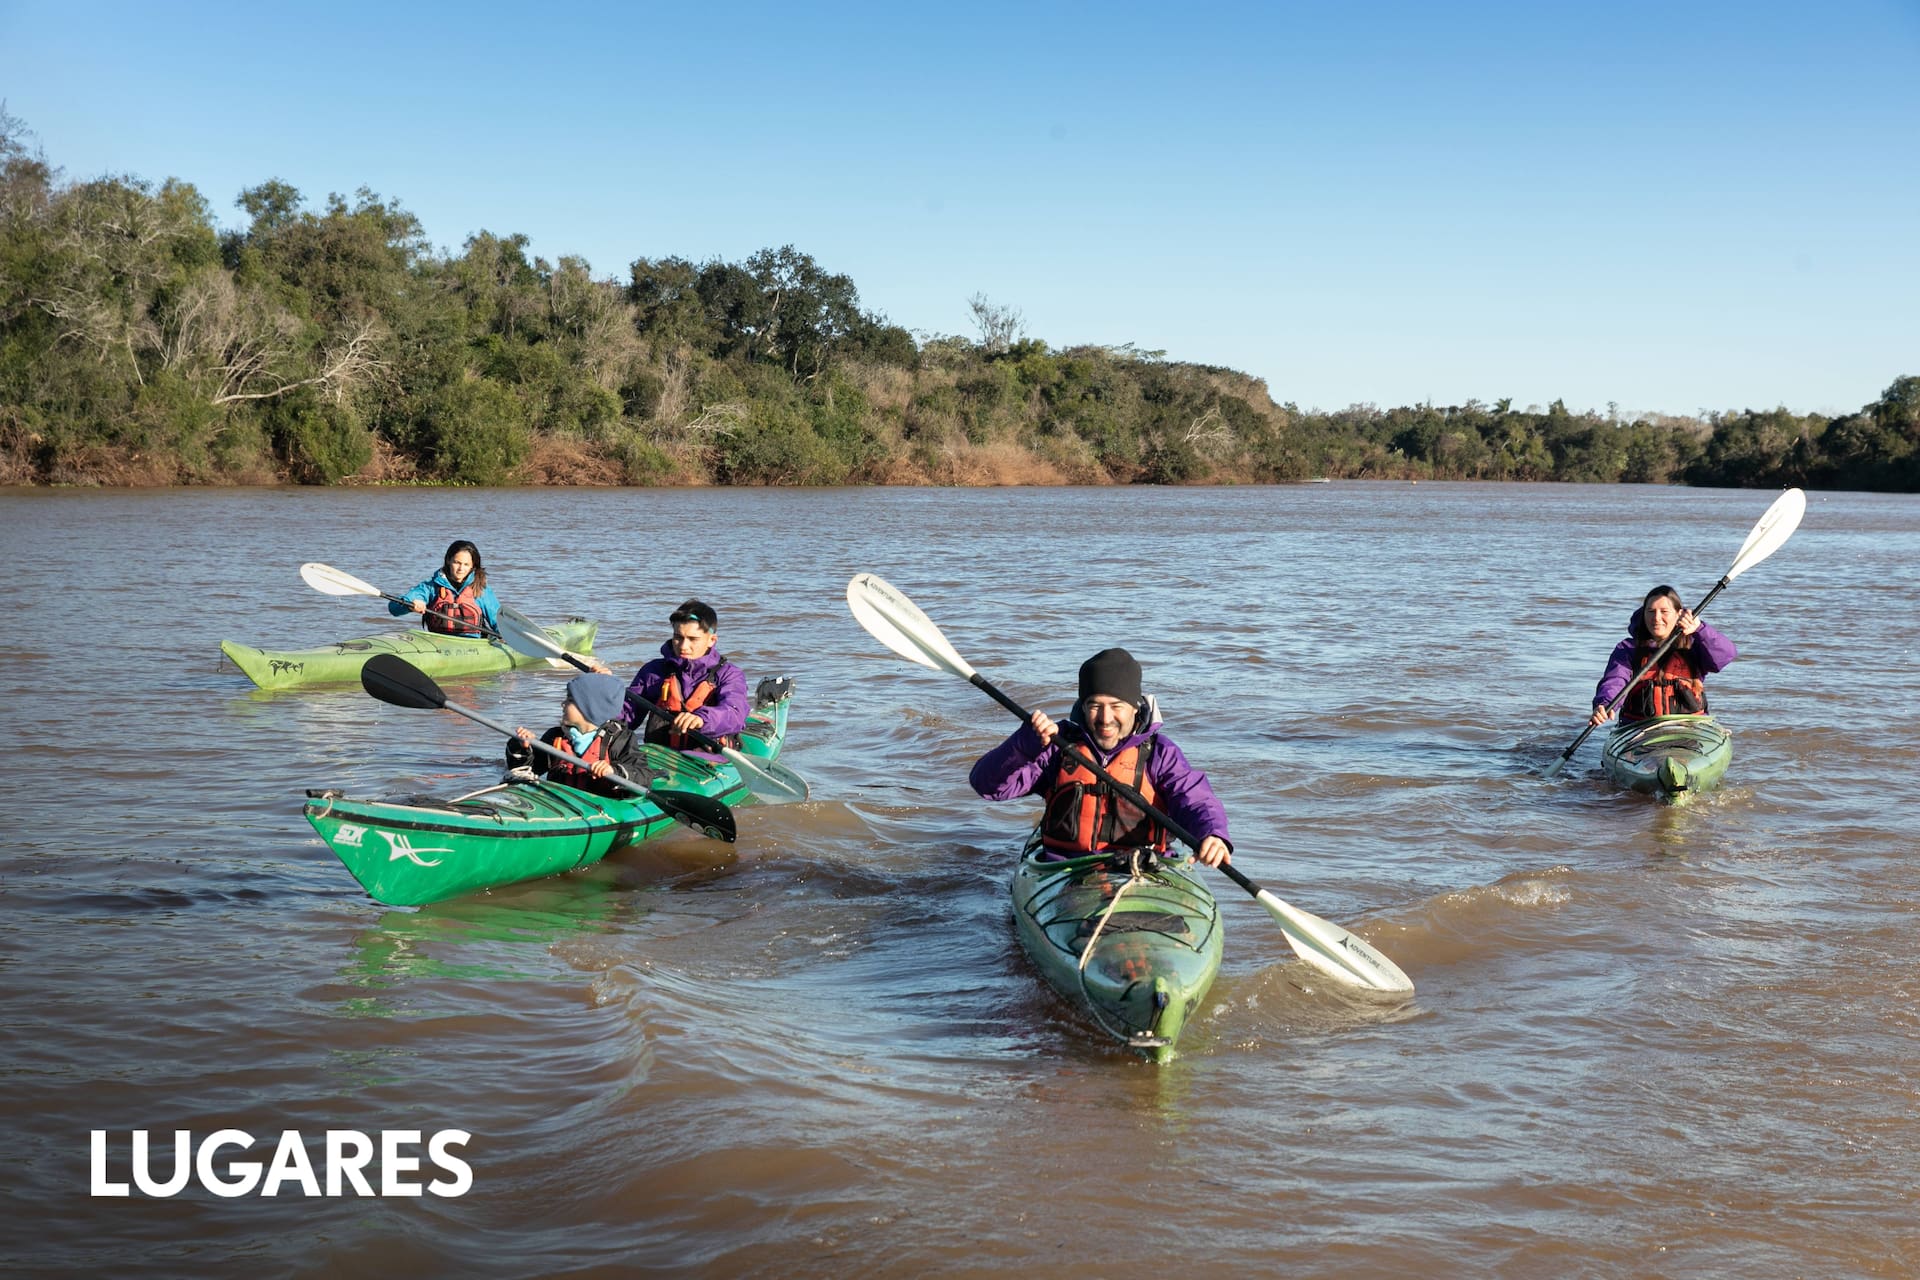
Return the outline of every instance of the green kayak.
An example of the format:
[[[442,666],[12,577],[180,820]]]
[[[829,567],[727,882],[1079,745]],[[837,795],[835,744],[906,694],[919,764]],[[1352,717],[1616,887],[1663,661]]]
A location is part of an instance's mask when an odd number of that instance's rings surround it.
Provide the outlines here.
[[[278,689],[311,683],[356,681],[367,659],[380,652],[400,656],[430,677],[471,675],[546,664],[550,659],[518,653],[496,640],[442,635],[420,629],[342,641],[318,648],[290,651],[264,650],[222,640],[221,651],[261,689]],[[572,652],[590,652],[598,624],[577,617],[543,630],[554,640]]]
[[[1030,840],[1011,882],[1013,916],[1020,943],[1048,982],[1073,1002],[1089,1010],[1101,1029],[1159,1063],[1172,1059],[1180,1033],[1209,988],[1221,963],[1223,939],[1216,901],[1209,889],[1181,868],[1149,853],[1123,853],[1064,860],[1040,860],[1038,840]]]
[[[1601,754],[1607,775],[1617,784],[1633,790],[1655,794],[1665,801],[1682,802],[1693,794],[1709,790],[1718,784],[1730,763],[1732,748],[1731,733],[1709,715],[1675,715],[1648,719],[1623,725],[1615,730]]]
[[[310,791],[303,812],[328,846],[375,900],[394,906],[421,905],[484,889],[563,873],[596,863],[615,850],[638,843],[675,825],[660,807],[641,795],[608,798],[543,780],[507,782],[452,799],[414,797],[398,800],[354,800],[336,790]],[[643,751],[658,776],[650,785],[657,790],[696,793],[735,807],[753,800],[736,767],[648,744]],[[740,745],[741,753],[767,759],[777,756],[785,734],[792,687],[791,679],[762,679]]]

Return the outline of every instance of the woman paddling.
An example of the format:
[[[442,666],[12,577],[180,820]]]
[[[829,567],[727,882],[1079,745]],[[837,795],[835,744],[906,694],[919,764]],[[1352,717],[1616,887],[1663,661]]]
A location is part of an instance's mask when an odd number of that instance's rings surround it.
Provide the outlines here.
[[[1737,649],[1730,640],[1692,615],[1675,589],[1664,584],[1651,590],[1629,620],[1629,636],[1615,645],[1594,695],[1594,706],[1589,723],[1596,726],[1614,718],[1613,703],[1632,678],[1677,628],[1681,636],[1647,675],[1636,682],[1619,710],[1624,723],[1665,715],[1705,715],[1708,709],[1703,679],[1709,674],[1719,672],[1737,657]]]
[[[487,584],[485,570],[475,543],[458,539],[448,547],[440,571],[405,593],[401,600],[388,603],[391,615],[423,614],[425,628],[436,633],[465,636],[497,635],[498,603]]]

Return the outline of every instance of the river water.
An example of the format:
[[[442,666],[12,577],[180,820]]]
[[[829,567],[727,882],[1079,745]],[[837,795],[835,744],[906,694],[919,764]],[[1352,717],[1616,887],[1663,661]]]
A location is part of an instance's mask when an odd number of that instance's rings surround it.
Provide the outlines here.
[[[1914,858],[1920,497],[1815,493],[1796,536],[1720,596],[1708,616],[1743,652],[1709,687],[1736,746],[1724,788],[1682,808],[1609,789],[1592,739],[1558,778],[1541,773],[1577,732],[1602,661],[1644,590],[1668,580],[1694,603],[1723,572],[1774,494],[1676,488],[1342,483],[1218,490],[304,491],[7,494],[0,703],[16,733],[4,789],[4,1271],[42,1275],[959,1275],[1044,1267],[1092,1276],[1155,1275],[1182,1263],[1236,1275],[1920,1276],[1920,865]],[[222,637],[291,648],[384,629],[384,614],[307,590],[296,567],[320,559],[397,592],[427,575],[452,536],[479,542],[501,599],[547,621],[577,610],[602,620],[598,650],[624,672],[655,653],[670,607],[696,592],[719,608],[723,648],[749,672],[798,678],[786,762],[812,781],[813,803],[742,810],[736,847],[677,833],[581,873],[412,910],[371,902],[300,818],[304,789],[452,794],[490,782],[500,742],[469,720],[375,703],[354,686],[262,694],[218,656]],[[872,570],[914,598],[972,663],[1020,700],[1064,713],[1081,658],[1116,643],[1140,656],[1174,738],[1211,777],[1231,816],[1239,867],[1295,905],[1358,930],[1414,977],[1412,1001],[1381,1004],[1327,987],[1252,900],[1217,876],[1228,940],[1222,976],[1171,1065],[1138,1062],[1047,991],[1012,939],[1004,885],[1033,806],[977,801],[965,772],[1013,721],[974,688],[888,655],[850,619],[845,582]],[[105,1131],[110,1178],[126,1179],[131,1131],[150,1130],[170,1170],[173,1130],[250,1133],[262,1159],[284,1132],[465,1130],[472,1185],[462,1197],[309,1196],[91,1196],[90,1134]],[[449,695],[503,719],[550,723],[564,674],[532,670],[447,682]]]

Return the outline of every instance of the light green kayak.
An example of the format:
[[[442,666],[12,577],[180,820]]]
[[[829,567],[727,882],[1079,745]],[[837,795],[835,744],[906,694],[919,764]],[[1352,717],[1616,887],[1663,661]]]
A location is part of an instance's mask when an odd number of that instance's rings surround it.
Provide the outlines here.
[[[1683,802],[1692,795],[1709,790],[1719,783],[1731,760],[1731,733],[1709,715],[1677,715],[1658,717],[1625,724],[1616,729],[1601,753],[1607,775],[1618,785],[1654,795],[1671,802]]]
[[[221,651],[261,689],[279,689],[314,683],[357,681],[368,658],[381,653],[397,655],[431,677],[464,676],[546,664],[554,660],[518,653],[497,640],[443,635],[420,629],[347,640],[317,648],[289,651],[269,651],[222,640]],[[574,653],[589,653],[599,624],[576,617],[543,630],[556,642]]]
[[[1088,1010],[1102,1030],[1158,1063],[1172,1059],[1181,1032],[1208,991],[1221,962],[1223,939],[1216,901],[1208,888],[1180,867],[1147,853],[1122,853],[1063,860],[1040,860],[1038,840],[1031,840],[1010,883],[1013,915],[1020,943],[1050,984],[1074,1003]]]

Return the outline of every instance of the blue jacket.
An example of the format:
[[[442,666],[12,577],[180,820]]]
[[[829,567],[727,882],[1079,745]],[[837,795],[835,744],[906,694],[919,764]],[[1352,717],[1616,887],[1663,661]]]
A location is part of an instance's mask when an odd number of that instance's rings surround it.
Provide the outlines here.
[[[431,609],[436,588],[443,587],[451,594],[458,590],[443,571],[437,571],[433,576],[403,594],[402,602],[417,601]],[[498,603],[490,587],[482,587],[475,595],[488,629],[498,632]],[[405,616],[412,612],[406,603],[388,601],[388,611],[395,616]]]

